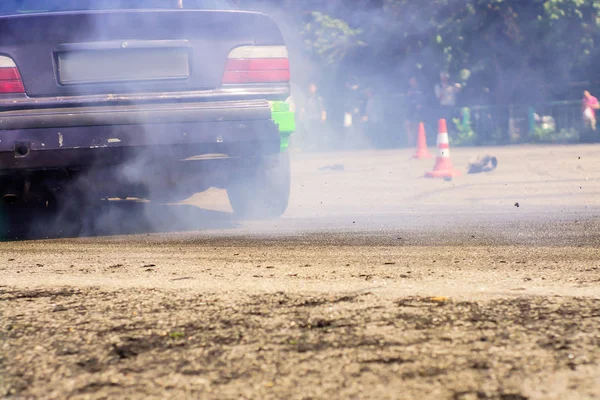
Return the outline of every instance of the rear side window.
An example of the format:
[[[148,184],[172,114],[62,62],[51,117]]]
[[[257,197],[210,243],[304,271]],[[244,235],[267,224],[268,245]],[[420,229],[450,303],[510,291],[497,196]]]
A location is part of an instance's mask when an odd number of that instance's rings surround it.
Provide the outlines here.
[[[233,1],[229,0],[0,0],[0,15],[12,15],[38,13],[58,12],[69,11],[137,9],[176,9],[181,8],[185,9],[206,10],[233,10],[237,9]]]

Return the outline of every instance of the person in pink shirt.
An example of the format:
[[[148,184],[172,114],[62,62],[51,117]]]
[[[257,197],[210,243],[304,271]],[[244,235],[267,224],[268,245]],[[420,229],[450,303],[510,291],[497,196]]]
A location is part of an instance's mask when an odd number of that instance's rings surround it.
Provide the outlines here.
[[[584,121],[589,124],[594,132],[596,129],[596,110],[600,108],[600,103],[596,97],[592,96],[588,90],[584,91],[584,96],[582,104],[583,114]]]

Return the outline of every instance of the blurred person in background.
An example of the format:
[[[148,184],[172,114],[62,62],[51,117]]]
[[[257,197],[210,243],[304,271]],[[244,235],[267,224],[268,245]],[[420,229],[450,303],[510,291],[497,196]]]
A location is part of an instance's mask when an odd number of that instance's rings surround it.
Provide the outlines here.
[[[435,96],[439,102],[439,115],[437,118],[442,118],[446,119],[448,128],[450,131],[454,128],[453,120],[456,116],[456,106],[457,102],[456,99],[458,94],[463,87],[459,84],[450,82],[449,74],[443,71],[440,75],[440,83],[436,84],[434,87]]]
[[[596,130],[596,110],[600,108],[600,104],[597,98],[591,95],[591,93],[586,89],[582,102],[582,109],[584,122],[586,127],[594,131]]]
[[[439,102],[440,106],[445,107],[449,107],[453,108],[456,107],[456,99],[457,95],[462,88],[462,86],[458,83],[451,83],[449,79],[449,74],[446,72],[442,72],[440,75],[440,83],[436,84],[434,88],[435,94]]]
[[[415,146],[418,133],[418,126],[420,122],[424,122],[423,119],[425,100],[424,93],[420,90],[418,82],[415,77],[411,77],[409,81],[409,88],[406,95],[407,118],[405,122],[407,145],[410,147]]]
[[[359,81],[357,77],[353,75],[349,75],[345,84],[345,91],[343,95],[344,111],[344,138],[343,143],[344,147],[351,148],[355,147],[359,136],[361,132],[361,126],[360,122],[361,112],[361,101],[362,101]]]
[[[318,93],[318,86],[314,83],[309,84],[309,92],[304,101],[303,106],[300,111],[300,119],[302,123],[304,138],[303,140],[305,147],[316,148],[323,146],[325,142],[325,123],[327,120],[327,113],[323,99]]]
[[[382,126],[383,122],[383,112],[382,105],[377,94],[373,88],[368,88],[365,92],[365,99],[362,105],[361,116],[362,114],[361,120],[366,138],[368,138],[371,144],[378,148],[386,145],[386,139],[384,136],[384,131]]]

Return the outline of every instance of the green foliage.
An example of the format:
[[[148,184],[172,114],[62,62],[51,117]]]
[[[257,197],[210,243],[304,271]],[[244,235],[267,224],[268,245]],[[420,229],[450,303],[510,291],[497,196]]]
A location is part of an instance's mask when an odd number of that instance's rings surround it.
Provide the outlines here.
[[[461,110],[461,114],[462,118],[453,118],[453,122],[455,126],[458,133],[455,137],[451,138],[451,141],[453,145],[461,146],[472,145],[476,143],[477,136],[472,128],[470,112],[470,109],[465,107]]]
[[[326,64],[335,64],[343,61],[349,52],[358,47],[366,46],[366,43],[358,38],[363,33],[362,29],[352,29],[345,21],[328,16],[319,12],[311,12],[312,20],[306,24],[301,32],[303,36],[305,45],[309,52],[321,59]]]
[[[531,134],[530,133],[529,141],[533,143],[565,143],[576,142],[579,137],[579,133],[574,129],[561,129],[558,133],[555,129],[542,127],[543,126],[537,126]]]
[[[384,74],[397,70],[398,66],[410,70],[421,70],[433,77],[438,71],[447,70],[454,79],[491,95],[494,102],[500,104],[510,103],[521,99],[527,82],[555,82],[570,79],[580,79],[576,74],[589,74],[600,61],[600,0],[383,0],[376,2],[300,2],[288,0],[261,0],[267,3],[282,6],[286,14],[295,17],[308,55],[320,65],[335,67],[344,64],[352,54],[362,68]]]

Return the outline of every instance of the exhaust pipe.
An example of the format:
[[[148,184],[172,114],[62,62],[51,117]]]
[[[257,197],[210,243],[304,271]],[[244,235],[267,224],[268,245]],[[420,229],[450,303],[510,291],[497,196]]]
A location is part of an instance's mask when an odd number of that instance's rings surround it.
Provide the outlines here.
[[[14,203],[20,199],[24,199],[29,193],[31,189],[31,182],[27,177],[25,179],[13,182],[5,186],[0,193],[0,197],[3,202],[10,203]]]
[[[31,151],[31,143],[29,142],[15,142],[14,152],[15,158],[24,158],[30,155]]]
[[[9,193],[5,194],[4,194],[2,198],[2,201],[7,204],[13,204],[17,202],[18,198],[19,197],[15,194]]]

